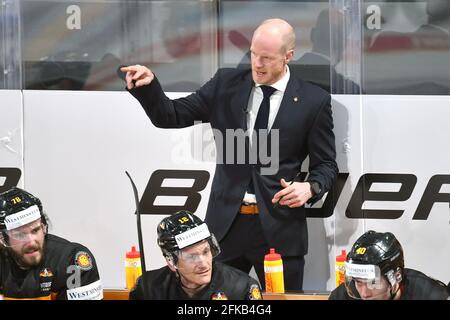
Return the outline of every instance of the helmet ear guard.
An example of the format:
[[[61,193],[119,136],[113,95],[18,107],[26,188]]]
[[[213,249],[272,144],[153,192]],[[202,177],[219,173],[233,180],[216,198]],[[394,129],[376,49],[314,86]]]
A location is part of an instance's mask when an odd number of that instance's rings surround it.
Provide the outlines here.
[[[398,284],[402,281],[402,270],[399,268],[398,267],[395,271],[393,270],[389,270],[385,275],[387,279],[391,286],[395,286],[393,285]]]
[[[7,236],[6,232],[1,232],[0,235],[0,245],[4,247],[7,247],[8,245],[8,234]]]
[[[220,253],[221,251],[220,246],[214,234],[211,233],[211,237],[208,240],[208,241],[210,245],[212,256],[213,258],[217,257]]]
[[[171,255],[167,255],[169,256],[165,256],[166,261],[169,267],[172,271],[175,271],[177,269],[176,262],[175,263],[173,256]]]
[[[397,282],[400,283],[403,279],[403,275],[402,277],[403,271],[400,267],[398,267],[395,273],[395,277]]]

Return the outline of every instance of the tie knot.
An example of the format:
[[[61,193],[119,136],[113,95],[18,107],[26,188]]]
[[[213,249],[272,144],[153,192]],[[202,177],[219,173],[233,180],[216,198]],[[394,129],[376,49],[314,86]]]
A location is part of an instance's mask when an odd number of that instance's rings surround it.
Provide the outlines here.
[[[276,90],[276,89],[270,86],[262,85],[260,87],[263,92],[264,98],[264,99],[269,98],[270,98],[270,97]]]

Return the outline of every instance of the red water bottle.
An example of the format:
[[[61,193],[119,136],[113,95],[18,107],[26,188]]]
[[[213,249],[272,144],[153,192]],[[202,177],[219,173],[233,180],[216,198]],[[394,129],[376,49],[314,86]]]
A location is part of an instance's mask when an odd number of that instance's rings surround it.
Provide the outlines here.
[[[131,251],[126,252],[125,266],[126,276],[126,286],[129,290],[133,288],[135,284],[138,277],[142,275],[142,271],[139,251],[137,251],[135,246],[132,246],[132,247]]]
[[[345,268],[346,254],[346,250],[342,250],[340,255],[336,257],[335,266],[336,283],[336,287],[345,282]]]
[[[283,264],[280,254],[276,253],[274,248],[270,248],[270,253],[265,255],[264,263],[265,279],[265,291],[275,293],[285,293],[284,285],[284,281]]]

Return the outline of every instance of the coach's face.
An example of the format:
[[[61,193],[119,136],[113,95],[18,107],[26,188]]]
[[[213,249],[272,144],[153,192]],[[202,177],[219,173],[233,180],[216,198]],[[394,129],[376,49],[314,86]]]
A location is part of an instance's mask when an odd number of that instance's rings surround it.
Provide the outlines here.
[[[269,26],[261,26],[255,31],[250,48],[251,56],[252,76],[255,83],[266,85],[270,85],[281,79],[286,74],[286,66],[293,56],[293,50],[286,50],[286,44],[283,42],[282,37],[267,30]]]

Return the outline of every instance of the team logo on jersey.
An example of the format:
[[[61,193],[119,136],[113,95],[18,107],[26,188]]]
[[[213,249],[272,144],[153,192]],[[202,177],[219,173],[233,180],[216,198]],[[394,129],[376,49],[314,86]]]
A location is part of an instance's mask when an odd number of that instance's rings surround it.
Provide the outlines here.
[[[48,268],[44,268],[39,274],[40,277],[45,277],[45,278],[49,277],[53,277],[53,275],[52,271]]]
[[[89,254],[83,251],[79,251],[75,256],[75,263],[81,270],[86,271],[92,269],[92,259]]]
[[[212,296],[211,300],[228,300],[227,296],[222,292],[218,292],[216,293]]]
[[[53,277],[54,275],[50,268],[43,268],[39,273],[39,283],[41,292],[48,293],[51,289]]]
[[[251,285],[250,289],[250,293],[249,296],[250,300],[262,300],[261,293],[259,289],[258,285],[254,284],[255,285]]]

